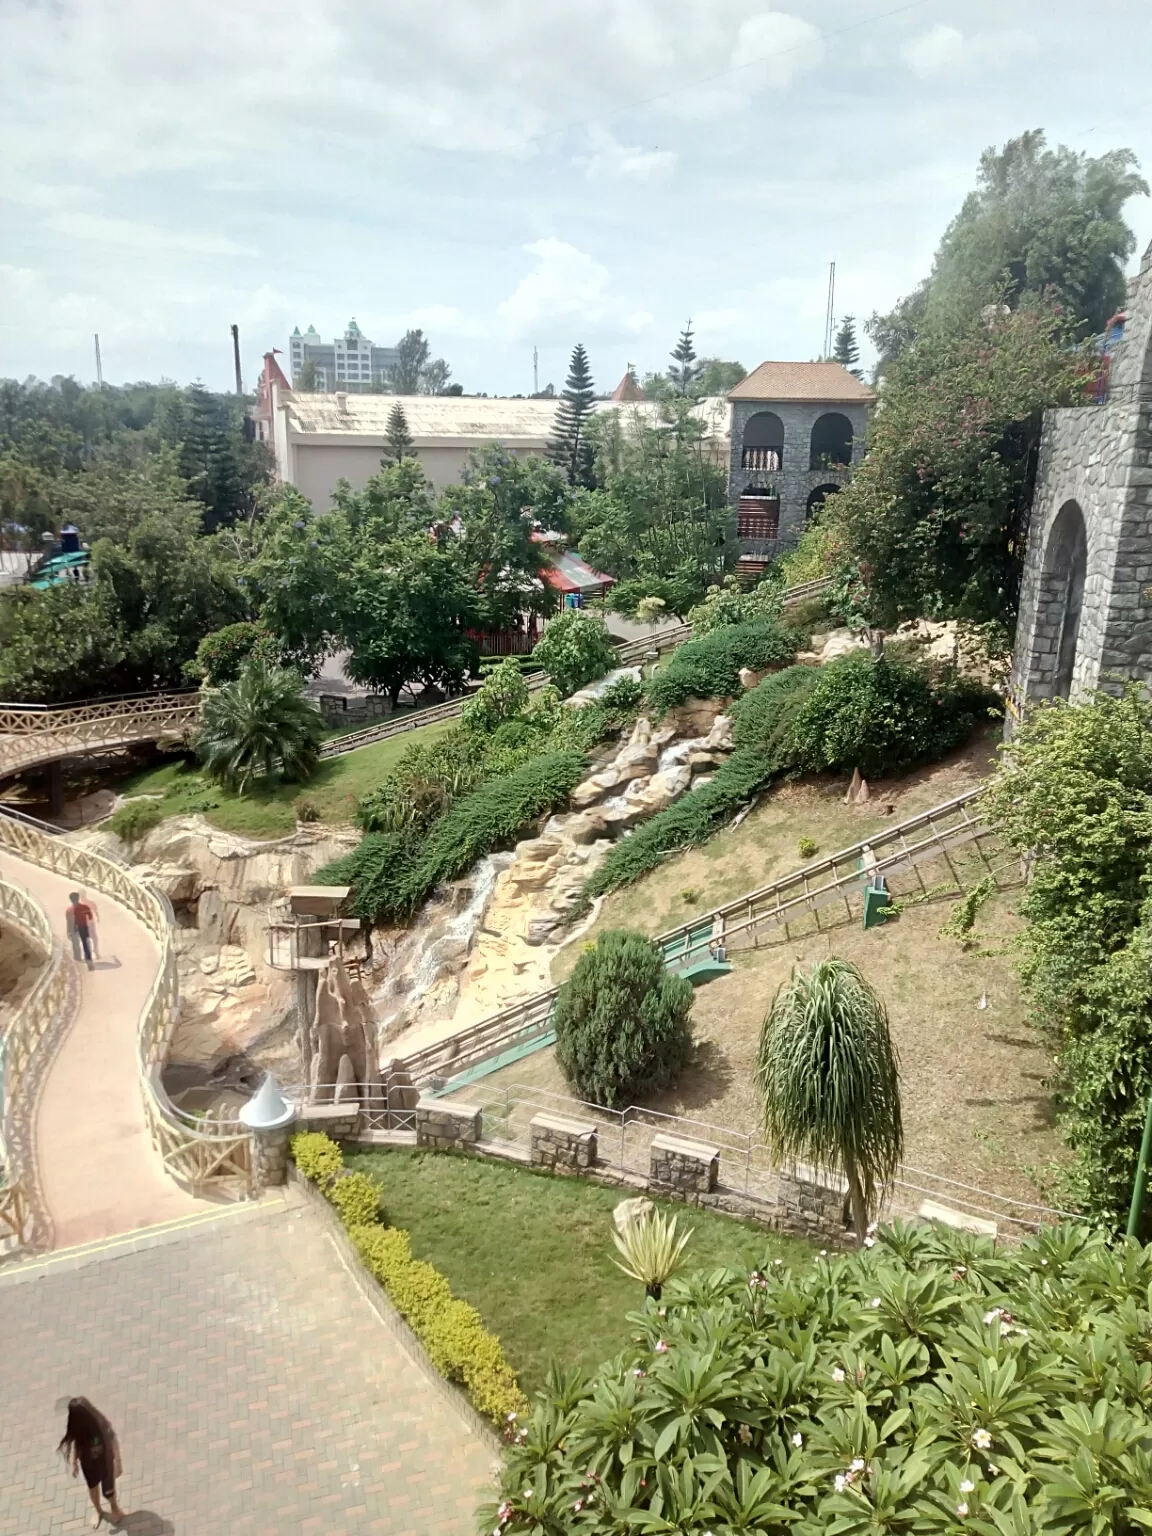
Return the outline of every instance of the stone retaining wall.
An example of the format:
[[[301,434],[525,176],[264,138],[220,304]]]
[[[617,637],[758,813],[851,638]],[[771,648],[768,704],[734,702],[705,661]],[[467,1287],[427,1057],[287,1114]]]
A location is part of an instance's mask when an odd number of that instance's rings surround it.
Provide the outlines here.
[[[446,1150],[475,1146],[480,1139],[482,1111],[479,1106],[466,1105],[422,1095],[416,1106],[416,1133],[418,1146]]]
[[[854,1241],[852,1230],[845,1226],[845,1212],[848,1190],[847,1182],[843,1177],[827,1174],[803,1165],[796,1165],[792,1170],[780,1170],[777,1179],[777,1209],[775,1225],[780,1230],[813,1242],[837,1244]]]
[[[657,1134],[651,1143],[649,1185],[654,1191],[670,1194],[691,1203],[699,1203],[699,1197],[714,1192],[717,1188],[719,1168],[719,1148],[667,1134]]]
[[[582,1172],[594,1166],[598,1159],[597,1125],[548,1114],[538,1114],[530,1122],[531,1162],[533,1166],[549,1168],[558,1172]]]

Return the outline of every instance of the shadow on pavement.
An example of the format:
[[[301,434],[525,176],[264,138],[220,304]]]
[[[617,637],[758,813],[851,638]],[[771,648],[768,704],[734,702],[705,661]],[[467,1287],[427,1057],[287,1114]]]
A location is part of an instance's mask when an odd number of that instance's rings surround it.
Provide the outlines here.
[[[129,1536],[175,1536],[175,1526],[167,1519],[147,1510],[138,1510],[131,1513],[127,1513],[122,1521],[111,1529]]]

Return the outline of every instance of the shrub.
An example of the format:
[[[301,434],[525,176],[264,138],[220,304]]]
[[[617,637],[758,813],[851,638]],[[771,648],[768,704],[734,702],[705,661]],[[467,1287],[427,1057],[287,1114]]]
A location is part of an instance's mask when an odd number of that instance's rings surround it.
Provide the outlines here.
[[[296,819],[301,823],[315,823],[321,819],[321,813],[319,805],[315,799],[307,795],[300,795],[294,800],[293,807]]]
[[[621,715],[628,715],[638,709],[644,697],[644,686],[638,679],[626,674],[618,678],[601,693],[599,701],[606,711]]]
[[[711,585],[704,600],[689,611],[688,619],[695,636],[702,636],[721,626],[776,621],[781,617],[783,581],[775,572],[767,575],[751,589],[743,588],[734,574],[726,577],[722,585]]]
[[[461,712],[461,723],[466,731],[475,734],[486,734],[520,714],[529,702],[529,691],[518,660],[510,657],[505,659],[488,673],[480,688],[464,705]]]
[[[871,1250],[817,1262],[799,1274],[783,1267],[674,1278],[656,1305],[629,1319],[634,1341],[590,1379],[556,1371],[535,1406],[523,1440],[506,1449],[494,1507],[480,1510],[484,1531],[587,1533],[612,1531],[866,1533],[1082,1536],[1133,1536],[1152,1525],[1152,1416],[1148,1392],[1148,1297],[1152,1279],[1152,1249],[1108,1244],[1100,1233],[1071,1225],[1046,1229],[1013,1249],[961,1233],[900,1226],[880,1231]]]
[[[347,854],[320,868],[312,877],[316,884],[352,886],[349,914],[372,923],[381,920],[396,911],[398,892],[408,877],[418,856],[419,841],[412,832],[397,831],[382,833],[369,833]]]
[[[674,805],[637,826],[630,836],[615,844],[582,890],[584,905],[591,898],[629,884],[660,863],[667,856],[704,841],[771,780],[777,769],[776,759],[759,750],[738,750],[718,769],[711,782],[690,792]]]
[[[811,666],[795,665],[771,675],[737,701],[733,708],[733,740],[738,750],[748,748],[768,753],[778,758],[782,769],[791,761],[788,746],[791,723],[803,698],[817,684],[821,670]]]
[[[933,677],[930,672],[855,652],[818,669],[817,680],[799,706],[790,726],[790,756],[798,771],[858,770],[869,778],[900,771],[920,762],[934,760],[965,741],[979,720],[997,707],[996,698],[980,685],[952,676]]]
[[[291,1153],[301,1174],[321,1189],[336,1208],[361,1259],[423,1343],[434,1366],[448,1379],[462,1383],[476,1409],[504,1429],[528,1407],[498,1339],[485,1328],[479,1314],[468,1304],[453,1297],[448,1281],[432,1265],[413,1259],[408,1233],[378,1223],[380,1188],[370,1176],[359,1172],[344,1173],[341,1148],[323,1133],[299,1133],[292,1138]]]
[[[331,1183],[328,1192],[331,1201],[338,1211],[345,1226],[349,1227],[367,1225],[379,1220],[381,1190],[374,1179],[362,1172],[345,1172]]]
[[[680,647],[647,685],[648,706],[658,715],[692,698],[728,698],[742,693],[738,672],[743,668],[761,670],[791,662],[796,654],[796,635],[772,619],[752,623],[724,625]]]
[[[532,652],[532,660],[546,671],[562,695],[566,696],[607,673],[616,662],[616,653],[605,625],[602,621],[579,610],[566,610],[548,623],[540,640]]]
[[[609,1106],[625,1105],[672,1082],[690,1057],[692,1040],[688,1021],[693,999],[691,982],[666,974],[661,949],[643,935],[625,930],[609,930],[600,936],[594,948],[581,956],[570,978],[560,988],[554,1013],[558,1062],[567,1080],[581,1098]]]
[[[818,845],[812,837],[808,836],[802,836],[798,841],[798,854],[801,859],[808,859],[813,857],[818,851]]]
[[[159,802],[148,798],[135,798],[127,801],[109,817],[106,825],[109,830],[128,842],[136,842],[163,821],[163,811]]]
[[[306,779],[316,767],[324,727],[320,713],[303,694],[297,672],[270,667],[254,657],[246,661],[237,679],[205,694],[196,749],[209,776],[242,795],[254,778]]]
[[[245,661],[254,656],[267,664],[275,665],[279,658],[275,638],[263,625],[246,620],[222,627],[205,636],[198,645],[194,661],[185,664],[184,671],[191,681],[202,680],[210,686],[217,687],[236,680]]]
[[[314,1132],[298,1132],[291,1139],[291,1154],[301,1174],[322,1189],[327,1190],[343,1168],[343,1157],[340,1147],[324,1133]]]

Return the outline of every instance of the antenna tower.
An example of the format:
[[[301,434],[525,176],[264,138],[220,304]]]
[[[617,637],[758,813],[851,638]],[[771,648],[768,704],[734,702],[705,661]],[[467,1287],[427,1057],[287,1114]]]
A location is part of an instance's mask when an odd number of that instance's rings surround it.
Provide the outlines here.
[[[832,261],[829,266],[828,291],[826,317],[825,336],[822,356],[826,359],[831,357],[834,337],[834,306],[835,272],[836,262]]]

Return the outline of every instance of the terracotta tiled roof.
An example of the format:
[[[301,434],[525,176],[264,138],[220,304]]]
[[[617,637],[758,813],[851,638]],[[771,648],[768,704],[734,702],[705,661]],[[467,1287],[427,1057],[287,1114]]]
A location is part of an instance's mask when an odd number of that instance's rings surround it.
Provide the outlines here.
[[[622,402],[636,402],[644,399],[644,393],[633,372],[628,370],[610,397],[613,401]]]
[[[799,401],[870,404],[875,398],[875,394],[838,362],[789,362],[769,361],[762,363],[730,391],[727,398],[731,401],[749,400],[770,402]]]

